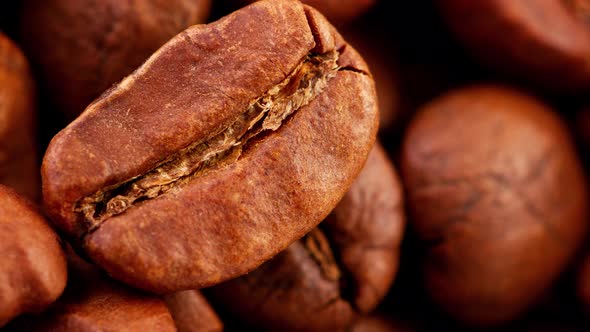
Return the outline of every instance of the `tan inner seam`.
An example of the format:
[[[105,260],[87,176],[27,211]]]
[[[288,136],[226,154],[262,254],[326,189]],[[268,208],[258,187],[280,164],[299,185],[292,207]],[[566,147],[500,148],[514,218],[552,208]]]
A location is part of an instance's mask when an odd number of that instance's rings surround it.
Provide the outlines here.
[[[108,218],[123,213],[134,205],[142,201],[155,198],[204,174],[210,169],[234,162],[241,154],[243,146],[252,138],[266,130],[276,131],[286,118],[302,107],[306,105],[324,90],[329,80],[334,77],[339,69],[337,64],[339,52],[334,51],[323,54],[309,54],[286,79],[273,87],[258,99],[254,100],[242,114],[228,126],[204,141],[196,142],[165,160],[147,173],[102,189],[91,195],[85,197],[76,202],[74,209],[82,218],[88,231],[92,231]]]
[[[341,271],[336,262],[328,240],[322,231],[317,226],[305,236],[303,241],[306,249],[319,266],[322,274],[327,280],[336,281],[340,279],[341,275]]]

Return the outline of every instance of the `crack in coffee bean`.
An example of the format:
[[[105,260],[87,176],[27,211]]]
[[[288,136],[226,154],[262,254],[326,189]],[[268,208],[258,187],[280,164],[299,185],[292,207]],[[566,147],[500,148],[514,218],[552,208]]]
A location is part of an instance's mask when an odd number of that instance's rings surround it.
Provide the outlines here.
[[[153,199],[202,175],[214,168],[229,164],[237,160],[248,141],[266,130],[276,131],[286,119],[299,109],[306,105],[323,91],[330,79],[334,77],[340,68],[337,63],[339,54],[336,50],[323,54],[308,54],[305,58],[287,78],[267,91],[264,95],[253,101],[228,127],[224,128],[204,141],[196,142],[165,160],[147,173],[102,189],[93,194],[79,200],[75,205],[74,210],[83,220],[89,232],[94,230],[108,218],[123,213],[134,205],[146,200]]]
[[[339,280],[341,276],[341,271],[337,264],[328,240],[323,232],[319,228],[315,228],[304,237],[304,247],[319,266],[323,276],[327,279],[333,281]]]

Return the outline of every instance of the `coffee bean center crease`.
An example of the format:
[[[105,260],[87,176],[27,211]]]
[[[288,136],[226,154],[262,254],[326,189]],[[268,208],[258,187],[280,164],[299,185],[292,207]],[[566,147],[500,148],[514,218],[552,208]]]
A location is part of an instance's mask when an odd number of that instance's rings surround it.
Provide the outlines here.
[[[334,281],[340,280],[341,272],[336,262],[328,240],[322,231],[318,228],[314,229],[304,237],[305,248],[320,267],[322,274],[327,280]]]
[[[276,131],[286,119],[299,109],[309,103],[324,90],[328,82],[340,69],[337,63],[340,52],[332,51],[322,54],[308,54],[296,68],[284,80],[250,103],[246,110],[242,113],[226,127],[222,128],[204,140],[196,142],[165,159],[148,172],[125,181],[102,189],[77,201],[73,209],[82,221],[88,234],[99,227],[106,219],[125,212],[135,204],[158,197],[175,188],[183,185],[215,168],[230,164],[238,159],[246,143],[254,137],[267,130]]]

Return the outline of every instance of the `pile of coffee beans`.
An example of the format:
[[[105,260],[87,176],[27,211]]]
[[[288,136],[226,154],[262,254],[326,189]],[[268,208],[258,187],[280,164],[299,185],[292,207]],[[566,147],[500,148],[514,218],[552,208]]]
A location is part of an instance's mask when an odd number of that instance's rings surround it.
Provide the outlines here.
[[[586,331],[590,326],[590,194],[587,179],[590,167],[590,0],[477,0],[398,1],[372,0],[27,0],[0,3],[0,331],[346,331]]]

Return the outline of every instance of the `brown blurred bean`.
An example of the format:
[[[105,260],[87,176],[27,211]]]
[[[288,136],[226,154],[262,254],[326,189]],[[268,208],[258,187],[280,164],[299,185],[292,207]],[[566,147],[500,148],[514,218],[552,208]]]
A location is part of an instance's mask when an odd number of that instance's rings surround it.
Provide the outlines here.
[[[0,251],[2,259],[0,259],[0,326],[4,325],[11,319],[24,312],[36,312],[44,309],[55,300],[63,292],[66,282],[66,264],[65,257],[56,235],[33,205],[20,196],[10,188],[0,185]]]
[[[172,317],[163,300],[156,296],[144,294],[128,288],[110,279],[96,268],[85,262],[70,251],[68,255],[68,268],[69,276],[68,285],[62,297],[46,311],[38,315],[22,316],[8,326],[10,331],[51,332],[67,332],[71,331],[82,332],[108,331],[127,332],[155,332],[176,331]]]
[[[39,169],[37,165],[35,134],[35,100],[34,85],[27,60],[17,46],[3,34],[0,31],[0,183],[12,187],[18,192],[33,200],[38,200],[40,195],[39,182]]]
[[[525,1],[499,0],[439,0],[439,5],[450,27],[455,33],[483,63],[488,64],[501,71],[515,75],[533,84],[562,91],[583,91],[590,87],[590,6],[587,0],[547,0]]]
[[[529,308],[551,285],[578,249],[587,228],[587,209],[588,195],[584,175],[567,128],[550,108],[537,99],[510,88],[494,86],[472,86],[451,92],[426,105],[410,124],[404,140],[401,166],[411,218],[411,224],[425,248],[424,269],[426,284],[433,299],[453,317],[467,324],[486,326],[509,321]]]
[[[107,0],[98,1],[90,0],[26,0],[21,15],[21,36],[26,52],[40,68],[44,88],[59,111],[64,113],[69,120],[76,117],[96,98],[103,92],[129,74],[140,65],[155,51],[176,34],[195,23],[204,23],[209,13],[210,0],[145,0],[129,1]]]

